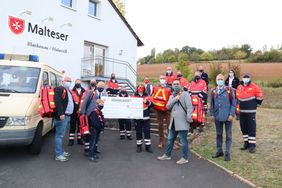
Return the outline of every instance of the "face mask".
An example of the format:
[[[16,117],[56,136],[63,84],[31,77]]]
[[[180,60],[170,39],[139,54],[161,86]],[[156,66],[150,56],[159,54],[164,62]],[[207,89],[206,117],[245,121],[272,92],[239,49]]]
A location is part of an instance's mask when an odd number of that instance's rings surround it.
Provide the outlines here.
[[[199,70],[200,74],[201,73],[205,72],[203,70]]]
[[[201,77],[199,76],[195,76],[194,81],[198,82],[196,81],[200,80]]]
[[[234,73],[229,73],[229,77],[234,77]]]
[[[243,82],[244,84],[248,84],[250,82],[250,78],[243,78]]]
[[[182,88],[178,85],[174,85],[173,88],[173,94],[176,95],[178,94],[181,89]]]
[[[96,83],[91,83],[90,86],[92,87],[96,87]]]
[[[180,78],[182,77],[182,74],[178,74],[177,77]]]
[[[143,93],[139,92],[138,93],[139,96],[143,96]]]
[[[115,79],[115,75],[113,75],[112,74],[111,79]]]
[[[75,85],[76,88],[81,88],[81,84],[77,83]]]
[[[170,70],[168,70],[167,73],[170,74],[173,72]]]
[[[220,87],[224,85],[224,84],[223,80],[217,80],[216,82],[219,87],[220,85]]]
[[[98,91],[101,92],[103,92],[104,88],[98,87]]]
[[[144,81],[145,84],[149,83],[149,81],[150,80],[146,79]]]
[[[160,83],[163,85],[166,84],[166,80],[164,79],[160,79]]]
[[[104,106],[102,105],[98,105],[98,107],[101,111],[102,110]]]
[[[64,85],[65,88],[69,89],[71,84],[71,82],[65,82]]]
[[[137,89],[138,93],[144,93],[145,89],[146,88],[141,87],[137,87],[139,88]]]

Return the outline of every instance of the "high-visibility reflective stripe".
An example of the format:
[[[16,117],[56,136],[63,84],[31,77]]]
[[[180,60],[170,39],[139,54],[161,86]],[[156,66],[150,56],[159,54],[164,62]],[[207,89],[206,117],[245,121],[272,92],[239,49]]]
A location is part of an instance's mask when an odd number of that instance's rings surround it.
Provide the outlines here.
[[[143,110],[147,110],[149,108],[147,107],[145,108],[143,108]]]
[[[151,141],[152,140],[148,139],[143,140],[145,141],[145,145],[151,145]]]
[[[189,91],[192,93],[199,93],[203,91],[201,91],[193,90],[195,91]]]
[[[160,107],[166,106],[162,103],[156,102],[153,104],[156,106],[162,106]]]
[[[164,98],[165,102],[167,100],[165,94],[164,89],[162,89],[163,100]]]
[[[248,138],[248,135],[243,135],[243,138]]]
[[[156,93],[153,98],[156,99],[159,94],[161,91],[161,89],[159,89]]]
[[[250,140],[247,142],[254,144],[257,142],[255,141]]]
[[[256,137],[248,137],[248,139],[255,140],[256,140]]]
[[[81,139],[81,136],[78,136],[77,139]]]
[[[84,134],[90,134],[90,132],[89,131],[85,131]]]
[[[240,99],[238,100],[243,102],[252,100],[256,98],[255,96],[251,96],[253,97],[245,98],[238,98]]]
[[[89,149],[89,146],[85,146],[85,149]]]
[[[83,145],[88,146],[91,144],[89,142],[84,142],[86,143]]]
[[[137,140],[137,145],[141,145],[142,144],[142,140]]]
[[[68,134],[71,136],[72,136],[76,135],[73,133]]]
[[[147,120],[151,118],[149,117],[144,117],[143,120]]]
[[[69,137],[69,140],[74,140],[74,137]]]
[[[247,113],[256,113],[256,110],[240,110],[240,112]]]
[[[248,141],[248,138],[245,138],[242,140],[247,141]]]

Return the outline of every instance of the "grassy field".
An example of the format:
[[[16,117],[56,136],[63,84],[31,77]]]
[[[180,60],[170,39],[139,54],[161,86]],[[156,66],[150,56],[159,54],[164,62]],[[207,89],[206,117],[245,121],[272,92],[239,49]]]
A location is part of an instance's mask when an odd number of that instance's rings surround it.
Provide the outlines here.
[[[252,74],[253,80],[272,80],[282,78],[282,63],[239,63],[241,68],[241,73],[248,72]],[[167,66],[171,66],[172,67],[174,71],[176,71],[175,64],[155,64],[147,65],[149,64],[145,65],[138,65],[137,69],[138,75],[139,77],[150,76],[148,77],[158,78],[160,74],[165,74]],[[204,62],[200,63],[192,63],[191,66],[193,72],[197,71],[196,70],[199,65],[205,66],[204,67],[207,72],[209,69],[209,63],[205,63]],[[227,67],[228,63],[224,63],[223,66]]]
[[[240,126],[238,121],[234,121],[233,129],[232,158],[231,162],[225,162],[222,158],[216,159],[212,159],[211,156],[215,151],[216,137],[214,123],[211,123],[200,136],[192,145],[192,149],[204,157],[212,160],[224,167],[245,178],[251,181],[260,187],[271,187],[275,188],[282,187],[282,114],[282,88],[272,89],[274,88],[263,88],[265,94],[265,98],[262,107],[258,108],[257,117],[257,151],[254,155],[246,151],[242,151],[239,149],[243,144],[241,131],[240,130]]]

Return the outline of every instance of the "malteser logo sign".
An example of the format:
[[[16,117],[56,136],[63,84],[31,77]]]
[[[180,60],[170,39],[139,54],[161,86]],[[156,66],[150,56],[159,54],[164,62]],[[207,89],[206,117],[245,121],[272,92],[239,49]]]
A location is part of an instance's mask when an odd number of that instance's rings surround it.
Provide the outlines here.
[[[39,35],[55,39],[65,41],[69,40],[68,39],[69,35],[67,34],[52,30],[46,27],[47,26],[41,27],[37,24],[33,24],[30,22],[28,22],[28,32],[30,33]],[[22,19],[17,18],[15,17],[9,16],[9,26],[11,31],[15,34],[20,34],[24,31],[25,25],[25,21]]]
[[[9,27],[12,32],[16,34],[21,34],[24,30],[25,25],[25,21],[21,19],[15,17],[9,16]]]

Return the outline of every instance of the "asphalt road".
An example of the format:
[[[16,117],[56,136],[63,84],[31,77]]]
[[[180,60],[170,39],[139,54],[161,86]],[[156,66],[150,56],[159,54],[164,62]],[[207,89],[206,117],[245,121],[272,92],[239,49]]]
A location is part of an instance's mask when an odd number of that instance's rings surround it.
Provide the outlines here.
[[[204,160],[197,158],[195,155],[191,154],[189,163],[184,165],[180,166],[175,163],[181,156],[181,151],[174,151],[171,161],[159,161],[155,158],[161,155],[163,151],[156,148],[157,138],[153,136],[153,147],[155,153],[151,154],[144,152],[140,153],[136,153],[136,148],[135,141],[119,140],[118,132],[107,129],[101,137],[100,148],[101,152],[99,162],[97,163],[90,162],[83,154],[83,147],[78,145],[70,147],[65,146],[66,150],[72,153],[70,161],[62,163],[54,160],[53,143],[54,145],[54,133],[50,133],[45,137],[42,151],[39,156],[30,155],[25,148],[0,148],[0,188],[11,188],[15,187],[26,188],[89,188],[169,188],[227,188],[241,188],[249,186],[234,178],[224,171]]]

